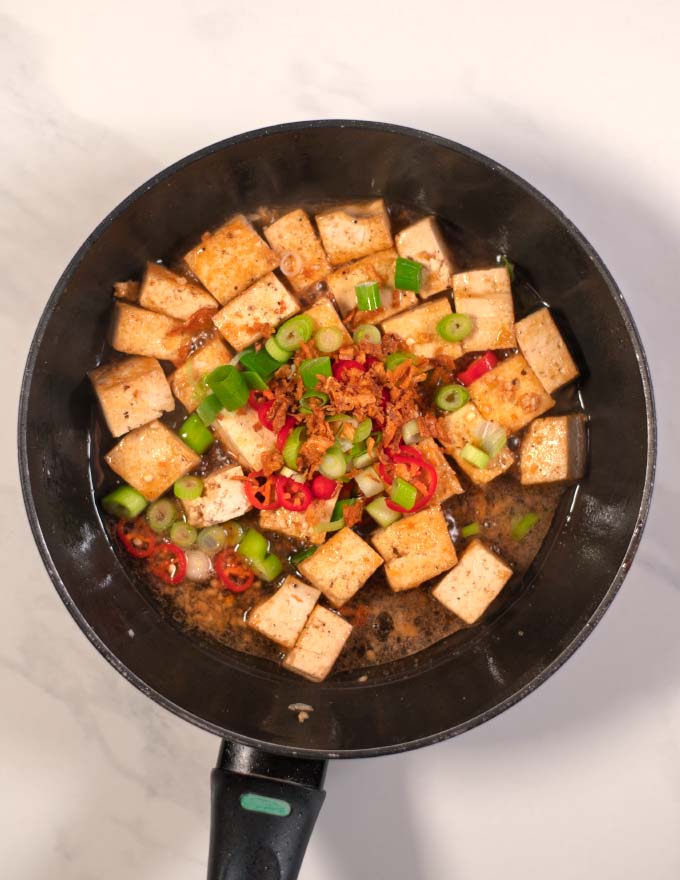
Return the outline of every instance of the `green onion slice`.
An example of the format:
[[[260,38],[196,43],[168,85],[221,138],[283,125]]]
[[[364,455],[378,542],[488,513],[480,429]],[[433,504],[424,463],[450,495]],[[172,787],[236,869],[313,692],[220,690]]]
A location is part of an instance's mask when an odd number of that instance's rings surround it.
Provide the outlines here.
[[[289,434],[284,444],[282,453],[285,464],[294,471],[298,471],[298,460],[301,447],[304,441],[305,426],[301,425],[294,428]]]
[[[342,521],[344,525],[344,509],[349,506],[353,505],[361,499],[354,497],[352,498],[343,499],[336,502],[331,518],[331,522]]]
[[[276,579],[281,573],[283,569],[283,564],[279,557],[273,553],[269,553],[261,559],[250,559],[248,560],[251,567],[261,579],[270,582]]]
[[[242,538],[238,548],[240,554],[244,556],[250,561],[263,560],[268,552],[268,541],[262,534],[253,528],[249,528]]]
[[[529,512],[514,522],[511,533],[514,540],[518,541],[523,539],[527,535],[528,535],[540,519],[539,515],[533,512]]]
[[[461,536],[464,538],[468,538],[480,534],[480,526],[478,522],[473,522],[466,525],[461,528]]]
[[[361,421],[355,430],[353,437],[353,444],[359,444],[366,440],[371,434],[373,427],[372,420],[368,417]]]
[[[308,342],[311,339],[314,328],[313,320],[307,315],[302,314],[293,317],[284,322],[277,331],[275,339],[278,346],[286,352],[290,353],[298,349],[304,342]],[[275,356],[270,350],[270,355]]]
[[[178,479],[174,484],[173,490],[176,497],[182,500],[193,500],[201,496],[204,484],[202,479],[197,476],[185,476]]]
[[[300,412],[307,413],[311,413],[314,408],[324,406],[329,403],[330,398],[327,393],[320,391],[307,391],[303,393],[299,407]],[[303,403],[303,401],[318,402],[312,406],[312,404]]]
[[[507,444],[507,435],[505,429],[496,423],[489,421],[481,421],[475,427],[473,434],[476,445],[489,455],[490,459],[496,457]]]
[[[369,503],[365,509],[378,525],[384,528],[401,519],[402,515],[398,512],[391,509],[387,506],[385,496],[381,495]]]
[[[180,427],[178,432],[179,436],[184,442],[188,446],[195,452],[202,455],[214,442],[214,436],[201,420],[197,413],[192,413],[183,423]]]
[[[451,412],[458,410],[469,400],[469,392],[463,386],[456,384],[449,384],[441,387],[437,392],[435,396],[435,405],[444,411]]]
[[[328,377],[332,375],[332,370],[330,358],[326,356],[316,358],[308,359],[301,362],[300,367],[300,375],[307,390],[316,390],[319,376],[324,376]]]
[[[354,329],[353,339],[356,344],[367,342],[373,344],[379,344],[381,341],[381,332],[377,326],[369,324],[361,324]]]
[[[473,323],[472,319],[469,315],[458,313],[453,313],[444,317],[437,323],[436,328],[438,333],[445,341],[452,342],[459,342],[466,338],[473,330]]]
[[[239,542],[244,534],[244,530],[240,523],[236,521],[230,521],[220,525],[225,535],[225,542],[227,546],[232,547],[236,546]]]
[[[251,370],[243,371],[242,374],[248,388],[255,390],[266,390],[268,386],[267,384],[260,374]]]
[[[216,525],[204,528],[198,533],[197,544],[199,549],[211,556],[223,549],[226,543],[226,536],[223,528],[219,525]]]
[[[510,277],[510,281],[513,282],[515,274],[515,264],[510,261],[506,255],[500,255],[498,260],[507,270]]]
[[[460,454],[463,459],[478,469],[484,469],[489,465],[490,457],[487,453],[471,444],[472,443],[467,443],[462,449]]]
[[[197,529],[188,523],[183,521],[178,521],[173,523],[170,532],[170,538],[171,542],[184,549],[193,546],[197,538]]]
[[[355,481],[359,489],[365,497],[370,498],[379,494],[385,489],[384,484],[373,467],[368,466],[355,475]]]
[[[271,337],[265,341],[265,349],[269,356],[276,361],[279,365],[285,363],[290,359],[292,353],[278,344],[277,338]]]
[[[406,510],[411,510],[416,503],[418,491],[415,486],[397,476],[393,480],[390,491],[390,497],[393,502]]]
[[[149,525],[153,531],[159,534],[166,532],[178,517],[178,511],[174,502],[167,498],[163,498],[151,504],[146,513],[146,518]]]
[[[368,281],[355,285],[355,291],[358,311],[373,311],[382,307],[379,284],[377,282]]]
[[[415,445],[421,441],[422,439],[420,435],[418,420],[414,418],[405,423],[402,427],[402,436],[403,442],[407,445]]]
[[[418,359],[413,353],[402,351],[397,351],[387,356],[384,361],[385,369],[389,371],[396,368],[398,366],[408,360],[414,361]]]
[[[363,469],[370,466],[377,461],[378,455],[375,448],[370,452],[363,452],[353,458],[353,466],[358,469]]]
[[[204,398],[197,408],[196,412],[199,418],[206,427],[212,424],[212,423],[223,408],[219,398],[213,393]],[[249,375],[257,375],[253,373]],[[244,374],[244,376],[249,374]]]
[[[340,448],[334,446],[327,451],[322,458],[319,465],[319,471],[326,477],[330,479],[340,479],[346,472],[347,468],[347,464],[345,456]]]
[[[395,262],[394,285],[395,289],[400,290],[408,290],[418,293],[422,285],[422,273],[423,267],[421,263],[410,259],[398,257]]]
[[[142,513],[147,506],[148,502],[137,490],[126,484],[122,484],[105,496],[102,500],[102,507],[107,514],[120,518],[133,519]]]
[[[291,564],[297,566],[303,561],[313,555],[317,548],[318,547],[309,547],[311,548],[306,548],[295,553],[290,556],[290,560]]]
[[[265,381],[269,380],[279,368],[281,364],[269,355],[265,349],[261,349],[257,352],[252,347],[243,351],[240,356],[239,363],[248,371],[253,371],[260,375]]]
[[[225,408],[230,411],[235,411],[246,404],[249,394],[249,389],[242,373],[235,366],[228,364],[217,368],[207,375],[206,382]]]
[[[336,351],[341,348],[345,339],[345,335],[339,326],[326,326],[318,329],[314,335],[314,341],[317,348],[320,352],[327,353],[331,353]]]

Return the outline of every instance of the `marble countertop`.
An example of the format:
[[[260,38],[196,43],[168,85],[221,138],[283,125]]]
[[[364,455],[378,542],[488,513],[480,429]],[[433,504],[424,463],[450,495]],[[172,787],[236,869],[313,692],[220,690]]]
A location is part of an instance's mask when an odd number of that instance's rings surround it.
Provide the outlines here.
[[[538,2],[449,4],[425,0],[416,7],[350,1],[336,6],[303,0],[296,4],[167,1],[30,3],[5,0],[0,6],[0,201],[2,410],[9,421],[2,435],[3,610],[0,619],[0,676],[4,720],[0,726],[0,814],[2,875],[17,880],[199,880],[204,877],[208,839],[209,777],[219,742],[162,710],[124,682],[87,643],[62,606],[37,556],[19,497],[13,424],[21,373],[34,327],[53,285],[75,250],[109,209],[158,169],[205,144],[266,124],[307,118],[344,117],[393,121],[433,131],[474,147],[517,171],[557,203],[593,243],[615,275],[635,316],[651,362],[659,414],[660,452],[658,479],[651,516],[637,559],[617,599],[591,638],[545,686],[497,719],[459,739],[404,756],[331,765],[327,781],[328,797],[303,867],[302,880],[494,880],[646,877],[673,880],[680,875],[680,543],[676,535],[680,474],[670,455],[680,444],[678,374],[667,362],[677,349],[680,204],[677,35],[680,19],[678,4],[575,0],[566,7]]]

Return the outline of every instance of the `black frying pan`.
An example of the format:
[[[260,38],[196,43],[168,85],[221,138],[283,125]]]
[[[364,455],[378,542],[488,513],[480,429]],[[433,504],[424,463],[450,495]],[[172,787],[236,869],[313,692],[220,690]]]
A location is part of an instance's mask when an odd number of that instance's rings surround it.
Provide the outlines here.
[[[166,708],[225,739],[218,767],[214,772],[210,879],[295,878],[320,805],[326,758],[370,756],[416,748],[463,732],[503,711],[539,685],[564,662],[592,630],[616,594],[636,550],[649,506],[655,462],[655,425],[648,367],[633,321],[614,282],[592,247],[554,206],[522,180],[490,160],[450,141],[417,131],[376,123],[322,121],[279,126],[235,137],[200,151],[157,175],[117,207],[88,238],[60,279],[40,321],[27,362],[21,401],[19,432],[21,477],[30,523],[47,569],[66,606],[93,644],[127,679]],[[372,670],[364,683],[346,674],[318,686],[291,676],[267,662],[209,647],[185,635],[157,610],[120,561],[102,527],[94,497],[101,479],[100,444],[111,444],[92,417],[92,397],[85,376],[102,355],[114,281],[138,275],[145,262],[178,252],[232,212],[253,210],[262,205],[366,198],[374,194],[440,217],[455,237],[474,243],[479,261],[507,251],[553,308],[575,344],[584,369],[583,399],[591,421],[589,475],[568,499],[528,577],[505,593],[481,626],[461,631],[420,655]],[[290,705],[302,702],[315,707],[310,719],[302,725]],[[242,799],[250,793],[274,800]]]

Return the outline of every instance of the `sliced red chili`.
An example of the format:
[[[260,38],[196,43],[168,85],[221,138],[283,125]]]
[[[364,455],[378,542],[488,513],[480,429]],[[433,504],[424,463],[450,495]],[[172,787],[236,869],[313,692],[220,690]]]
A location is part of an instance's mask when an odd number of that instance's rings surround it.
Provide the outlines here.
[[[365,361],[365,366],[367,370],[375,363],[379,363],[380,359],[372,355],[367,355]]]
[[[171,585],[178,585],[184,578],[186,573],[187,561],[184,551],[176,545],[168,542],[163,542],[156,546],[149,560],[149,569],[152,574],[164,582]]]
[[[285,443],[290,433],[296,425],[296,421],[290,415],[286,420],[283,426],[278,432],[276,440],[276,446],[279,451],[283,451]]]
[[[345,359],[347,360],[339,360],[334,363],[332,367],[332,370],[334,378],[339,381],[346,381],[350,378],[347,371],[353,370],[357,370],[363,373],[367,370],[362,364],[355,360]]]
[[[135,558],[147,558],[153,552],[157,542],[157,538],[144,518],[139,518],[132,520],[119,519],[116,529],[116,533],[124,548],[128,554]]]
[[[276,479],[273,475],[267,476],[261,471],[250,473],[244,483],[244,490],[249,502],[255,509],[262,510],[273,510],[278,508],[279,504],[276,498]]]
[[[493,351],[487,351],[486,353],[472,362],[468,368],[457,375],[457,380],[462,384],[467,386],[491,370],[498,363],[498,359]]]
[[[249,396],[249,404],[257,413],[260,423],[269,430],[273,432],[273,423],[269,417],[269,413],[273,404],[272,400],[263,396],[263,393],[256,390],[251,390]]]
[[[378,468],[381,478],[390,486],[400,465],[404,478],[419,491],[413,508],[407,509],[397,504],[390,499],[386,499],[386,504],[390,509],[403,513],[412,513],[423,509],[431,500],[436,490],[438,479],[436,469],[415,450],[402,446],[398,453],[390,453],[390,465],[379,464]]]
[[[313,500],[312,490],[306,485],[288,477],[280,476],[276,480],[276,496],[280,506],[287,510],[295,512],[305,512]]]
[[[328,478],[321,474],[317,474],[313,479],[311,485],[311,490],[315,498],[319,499],[328,500],[334,495],[338,487],[338,481]]]
[[[222,551],[214,557],[213,564],[216,574],[223,585],[232,592],[237,593],[244,592],[253,584],[255,577],[253,572],[231,547]]]

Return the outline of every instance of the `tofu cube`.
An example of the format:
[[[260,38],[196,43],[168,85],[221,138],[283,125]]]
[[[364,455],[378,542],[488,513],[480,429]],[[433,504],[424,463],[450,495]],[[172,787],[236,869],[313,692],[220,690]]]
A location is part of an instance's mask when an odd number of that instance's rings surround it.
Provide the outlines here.
[[[174,361],[180,358],[182,352],[191,341],[191,333],[183,327],[182,322],[164,315],[117,300],[114,306],[110,337],[110,341],[113,348],[123,353]]]
[[[198,466],[201,458],[181,441],[176,434],[159,421],[155,421],[131,431],[120,440],[105,457],[105,461],[114,472],[136,489],[149,501],[154,501],[168,489],[179,478]]]
[[[457,358],[462,355],[461,343],[448,342],[441,337],[437,330],[437,323],[444,317],[453,313],[448,300],[444,297],[420,305],[415,308],[383,321],[382,326],[385,332],[401,336],[410,351],[419,356],[429,358],[435,358],[443,356]]]
[[[278,266],[278,258],[243,215],[237,215],[213,232],[204,234],[200,243],[184,256],[184,260],[194,274],[220,304],[224,305],[259,279]]]
[[[138,356],[133,356],[121,361],[96,368],[88,373],[99,402],[106,423],[112,435],[117,437],[158,418],[165,412],[174,410],[175,405],[170,386],[157,359]]]
[[[156,263],[148,263],[146,268],[139,295],[139,305],[147,309],[164,314],[182,321],[187,321],[200,309],[217,309],[218,305],[214,298],[200,286]]]
[[[437,486],[430,505],[439,505],[444,501],[456,494],[460,494],[464,491],[455,472],[448,463],[438,444],[430,437],[418,443],[415,447],[425,460],[434,467],[437,473]]]
[[[586,437],[586,418],[582,413],[563,416],[540,418],[530,424],[523,438],[520,451],[520,479],[522,484],[526,485],[577,480],[582,478],[585,472],[587,444]]]
[[[393,247],[389,218],[383,199],[377,199],[372,201],[347,205],[329,210],[316,215],[316,221],[325,251],[332,264],[336,266]]]
[[[263,231],[264,235],[279,259],[281,268],[295,291],[300,292],[325,278],[331,268],[323,248],[305,211],[298,209],[284,215]]]
[[[327,297],[322,297],[315,301],[314,305],[303,313],[312,319],[314,326],[314,330],[324,327],[337,327],[343,332],[346,343],[351,344],[352,338],[346,328],[339,316],[336,310]]]
[[[554,401],[544,388],[521,353],[504,360],[469,386],[470,397],[477,407],[483,418],[499,423],[512,432],[518,431],[534,419],[554,406]]]
[[[547,392],[551,393],[578,377],[578,370],[548,308],[542,308],[516,323],[515,328],[517,340],[522,353]]]
[[[445,451],[453,457],[458,465],[473,482],[478,485],[485,485],[508,470],[513,464],[515,460],[513,454],[507,446],[496,456],[489,463],[486,468],[480,469],[464,459],[461,454],[462,449],[467,443],[475,441],[477,427],[483,420],[481,415],[473,403],[468,402],[463,407],[440,418],[438,422],[445,439],[443,443]]]
[[[336,303],[341,314],[345,316],[357,307],[355,285],[368,281],[377,281],[381,289],[382,308],[377,310],[357,313],[357,323],[377,323],[416,304],[418,300],[415,293],[408,291],[395,291],[394,286],[394,269],[397,253],[393,248],[375,254],[335,270],[326,278],[326,283]]]
[[[430,507],[376,531],[370,539],[385,561],[385,572],[389,586],[396,592],[412,589],[433,577],[446,571],[456,564],[457,556],[444,515],[439,507]]]
[[[189,412],[193,412],[197,407],[203,398],[203,391],[197,386],[201,379],[218,367],[229,363],[232,356],[219,335],[215,333],[207,342],[184,362],[170,377],[170,385],[175,396]]]
[[[223,410],[218,414],[211,427],[218,439],[227,451],[246,469],[252,471],[262,470],[263,455],[276,449],[275,434],[262,426],[255,410],[248,406],[234,412]]]
[[[463,351],[467,352],[494,349],[514,348],[516,342],[514,324],[514,310],[510,277],[507,268],[500,267],[454,274],[453,278],[453,289],[456,312],[466,314],[472,317],[474,326],[472,331],[462,342]]]
[[[352,598],[383,562],[382,558],[361,538],[353,531],[347,527],[336,533],[328,540],[310,557],[299,563],[299,569],[303,576],[322,592],[333,606],[339,608]]]
[[[220,332],[236,351],[241,351],[267,334],[271,329],[299,311],[299,304],[275,275],[270,273],[258,281],[230,302],[214,315],[212,320]]]
[[[499,594],[514,572],[478,538],[468,544],[461,556],[459,563],[433,588],[432,595],[447,608],[467,624],[475,623]]]
[[[203,493],[200,497],[192,500],[181,500],[189,524],[198,528],[202,528],[229,521],[248,512],[252,507],[246,495],[242,478],[244,474],[241,467],[229,465],[213,472],[204,479]]]
[[[452,283],[452,276],[456,269],[454,259],[441,233],[437,221],[434,217],[426,217],[401,231],[395,238],[396,249],[400,257],[411,259],[421,263],[426,270],[419,294],[421,298],[426,298],[450,288]]]
[[[279,508],[275,510],[262,510],[259,515],[259,524],[262,529],[278,532],[302,541],[318,545],[323,543],[326,537],[324,532],[315,531],[316,525],[330,521],[339,493],[339,489],[331,499],[315,499],[304,512],[289,511],[283,508]]]
[[[289,650],[293,648],[301,633],[320,596],[320,591],[290,574],[272,596],[254,608],[247,617],[247,624],[262,635]]]
[[[129,281],[115,282],[113,295],[115,299],[122,300],[131,303],[138,303],[140,292],[140,284],[138,281],[128,280]]]
[[[312,612],[297,642],[283,662],[285,668],[315,682],[321,682],[327,677],[346,643],[352,631],[352,626],[341,617],[323,606],[317,605]]]

